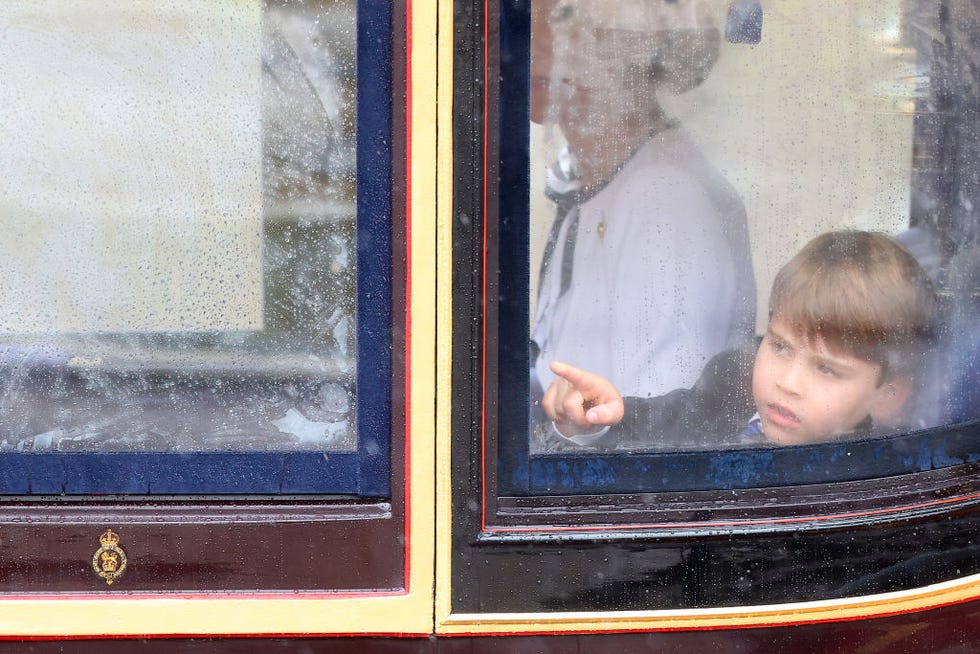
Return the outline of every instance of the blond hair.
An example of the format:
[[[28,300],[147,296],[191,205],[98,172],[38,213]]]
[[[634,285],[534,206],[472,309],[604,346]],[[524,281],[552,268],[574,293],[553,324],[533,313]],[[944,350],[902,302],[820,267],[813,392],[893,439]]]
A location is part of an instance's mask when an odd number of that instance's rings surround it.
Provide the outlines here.
[[[926,273],[910,253],[885,234],[857,231],[838,231],[824,234],[812,240],[780,270],[775,279],[770,298],[770,318],[776,317],[789,323],[808,340],[821,339],[829,348],[881,365],[881,382],[892,374],[914,376],[933,335],[936,307],[933,284]]]

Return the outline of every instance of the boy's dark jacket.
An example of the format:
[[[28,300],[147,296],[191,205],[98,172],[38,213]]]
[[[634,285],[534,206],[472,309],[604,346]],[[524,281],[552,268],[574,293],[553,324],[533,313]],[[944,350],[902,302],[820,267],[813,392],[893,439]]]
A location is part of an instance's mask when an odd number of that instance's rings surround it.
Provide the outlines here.
[[[724,351],[710,359],[693,387],[675,390],[661,396],[645,398],[624,397],[624,418],[620,424],[612,427],[600,444],[601,448],[686,449],[714,448],[738,443],[737,435],[743,430],[755,411],[751,390],[751,376],[754,360],[754,352],[738,349]]]

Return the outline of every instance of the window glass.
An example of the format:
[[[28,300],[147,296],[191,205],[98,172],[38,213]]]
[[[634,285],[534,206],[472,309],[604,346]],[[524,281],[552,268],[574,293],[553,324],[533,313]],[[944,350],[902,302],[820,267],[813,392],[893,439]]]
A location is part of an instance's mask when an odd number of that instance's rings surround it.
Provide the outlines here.
[[[357,356],[356,139],[356,2],[345,0],[300,3],[252,2],[15,2],[7,3],[0,19],[0,74],[7,92],[0,114],[6,139],[0,157],[4,228],[0,234],[0,294],[5,310],[0,318],[0,417],[3,451],[357,451],[355,380]]]
[[[534,0],[530,5],[529,154],[528,302],[530,426],[528,453],[541,456],[584,453],[715,450],[793,445],[826,447],[828,457],[841,442],[861,441],[976,419],[977,289],[975,202],[976,147],[974,71],[977,55],[964,26],[970,10],[960,4],[925,0],[866,1],[825,8],[805,2],[601,2],[597,0]],[[514,441],[500,455],[508,470],[525,459],[508,452]],[[554,360],[594,373],[554,372]],[[500,411],[505,442],[515,421]],[[509,308],[501,298],[501,334]],[[960,452],[939,466],[971,458]],[[507,148],[504,143],[501,170],[506,178]]]

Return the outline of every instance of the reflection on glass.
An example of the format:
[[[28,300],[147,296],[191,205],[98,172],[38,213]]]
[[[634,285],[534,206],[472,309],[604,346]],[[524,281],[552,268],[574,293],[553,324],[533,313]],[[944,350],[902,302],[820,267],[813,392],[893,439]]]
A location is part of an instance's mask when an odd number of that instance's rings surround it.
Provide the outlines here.
[[[975,101],[977,51],[963,28],[978,17],[969,3],[922,0],[850,3],[832,8],[791,1],[758,13],[757,3],[637,2],[595,3],[585,0],[537,1],[532,4],[531,117],[540,127],[532,127],[531,245],[542,264],[532,271],[532,388],[538,380],[546,414],[537,413],[532,389],[532,451],[715,448],[757,443],[793,444],[881,434],[976,418],[978,287],[975,208],[978,158]],[[913,352],[878,360],[876,340],[853,340],[839,315],[836,329],[817,305],[796,307],[794,321],[780,322],[777,272],[816,235],[870,229],[902,244],[915,259],[900,279],[930,281],[940,301],[934,320],[920,320]],[[779,386],[770,374],[790,351],[842,377],[878,365],[877,385],[846,394],[849,401],[819,430],[800,435],[809,410],[764,397],[763,385]],[[741,325],[740,301],[752,301],[755,343],[718,338],[719,325]],[[703,204],[722,198],[745,211],[740,219],[704,218]],[[669,145],[669,133],[683,130],[687,145],[656,164],[644,152]],[[642,223],[657,237],[645,239],[633,230],[625,243],[610,238],[618,228]],[[877,300],[887,300],[887,269],[867,281]],[[839,265],[860,264],[866,250],[851,243]],[[840,284],[831,292],[796,293],[797,301],[847,295]],[[548,366],[556,359],[582,370],[559,369],[568,379],[557,378]],[[680,52],[683,74],[670,76],[670,55]],[[759,297],[736,282],[755,277]],[[701,222],[715,227],[720,247],[709,229],[685,233]],[[811,269],[827,273],[837,264],[828,258]],[[833,408],[832,391],[823,389],[823,409]],[[603,401],[626,398],[607,415]],[[688,150],[698,151],[699,167],[690,168]],[[929,296],[918,284],[903,297]],[[900,367],[898,361],[922,359],[922,366]],[[704,324],[709,311],[721,312],[723,318]],[[658,382],[639,384],[642,374]]]
[[[114,2],[82,7],[63,2],[11,3],[4,11],[1,75],[13,91],[1,111],[13,129],[0,160],[8,181],[2,182],[4,278],[0,293],[8,312],[0,322],[0,419],[3,450],[356,450],[354,385],[356,274],[355,225],[355,2],[340,0],[309,3],[248,3]]]

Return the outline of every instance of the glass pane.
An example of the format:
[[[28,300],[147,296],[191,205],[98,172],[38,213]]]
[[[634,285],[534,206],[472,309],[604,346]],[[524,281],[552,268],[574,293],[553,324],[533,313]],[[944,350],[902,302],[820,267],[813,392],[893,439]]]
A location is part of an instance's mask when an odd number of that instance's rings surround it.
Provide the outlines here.
[[[798,1],[769,4],[753,2],[534,0],[531,4],[530,301],[531,453],[699,449],[819,443],[872,437],[976,419],[978,288],[976,206],[977,139],[974,105],[978,53],[967,32],[977,17],[967,3],[926,0],[861,1],[831,7]],[[550,366],[560,360],[598,376],[559,378]],[[776,375],[791,360],[794,381]]]
[[[349,0],[310,2],[30,2],[13,0],[0,16],[0,74],[7,92],[0,113],[6,144],[0,156],[0,205],[5,226],[0,235],[0,296],[7,310],[0,319],[0,391],[1,451],[357,451],[354,392],[356,367],[356,2]]]

